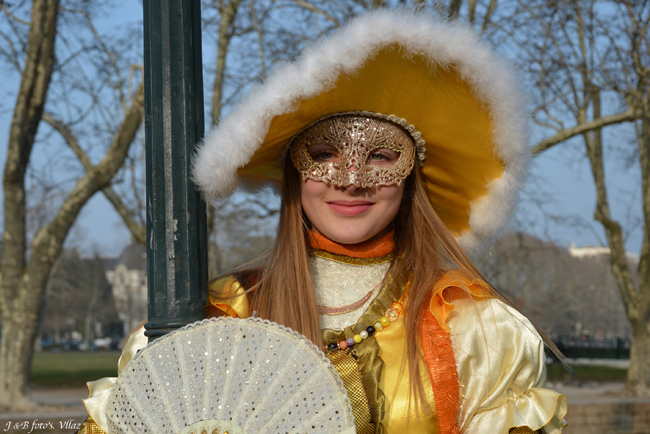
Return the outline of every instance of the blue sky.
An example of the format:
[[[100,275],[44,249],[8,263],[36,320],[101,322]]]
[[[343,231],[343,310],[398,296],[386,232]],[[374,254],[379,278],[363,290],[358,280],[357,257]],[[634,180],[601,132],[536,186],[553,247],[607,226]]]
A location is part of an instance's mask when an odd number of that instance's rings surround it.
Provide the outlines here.
[[[516,220],[519,229],[566,247],[572,242],[579,246],[599,245],[607,241],[599,224],[592,219],[595,203],[595,191],[590,171],[579,140],[567,144],[561,144],[532,160],[530,176],[522,195],[522,201]],[[117,255],[128,242],[130,236],[111,206],[99,193],[84,208],[72,233],[68,244],[78,247],[89,253],[98,252],[105,255]],[[610,203],[614,217],[623,222],[641,216],[640,183],[638,163],[627,169],[612,149],[606,149],[606,169],[610,190]],[[0,93],[5,100],[0,106],[0,164],[4,167],[9,125],[13,103],[6,99],[18,85],[16,76],[0,82]],[[111,26],[126,17],[133,22],[141,17],[140,3],[132,2],[123,8],[107,15],[97,22],[98,27]],[[641,228],[630,233],[627,243],[627,250],[638,254],[641,243]],[[619,138],[620,130],[610,129],[606,133],[606,139],[615,144]],[[532,128],[531,143],[542,139],[541,134]],[[44,155],[37,145],[34,151],[36,156]]]

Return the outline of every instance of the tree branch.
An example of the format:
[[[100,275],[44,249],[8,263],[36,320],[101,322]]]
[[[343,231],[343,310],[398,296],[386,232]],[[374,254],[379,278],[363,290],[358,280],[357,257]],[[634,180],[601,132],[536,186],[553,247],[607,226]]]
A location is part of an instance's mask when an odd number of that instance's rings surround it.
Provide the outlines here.
[[[482,28],[482,32],[483,32],[487,29],[490,24],[491,20],[491,18],[496,8],[497,2],[497,0],[491,0],[488,7],[483,20]]]
[[[632,108],[617,114],[603,117],[587,122],[559,131],[555,134],[541,141],[534,145],[531,151],[532,155],[537,155],[558,144],[575,136],[600,128],[610,125],[619,123],[632,121],[640,117],[639,111]]]
[[[450,0],[450,4],[449,5],[447,14],[447,18],[453,20],[458,18],[462,1],[460,0]]]
[[[27,275],[36,282],[45,280],[50,267],[43,267],[43,263],[50,264],[54,261],[61,249],[67,234],[81,209],[93,194],[105,187],[112,179],[123,164],[131,144],[134,140],[143,118],[144,94],[144,84],[140,83],[132,102],[112,140],[111,146],[100,163],[84,175],[76,184],[53,220],[38,231],[32,243],[32,257],[28,266]]]
[[[2,31],[0,31],[0,37],[6,41],[4,45],[8,49],[0,48],[0,54],[6,57],[8,62],[12,64],[15,67],[16,71],[21,71],[21,67],[19,59],[19,54],[13,42],[9,36]]]
[[[30,23],[26,21],[21,19],[15,15],[5,6],[3,2],[0,1],[0,10],[4,11],[10,18],[19,23],[25,25],[29,26],[31,24]]]
[[[603,158],[603,148],[601,128],[595,128],[593,134],[583,133],[596,189],[596,208],[593,217],[602,224],[605,230],[610,250],[610,261],[612,271],[617,281],[629,318],[631,322],[644,321],[639,315],[639,295],[632,279],[627,259],[621,225],[612,218],[609,206],[607,194]],[[593,105],[594,116],[599,116],[601,110],[600,91],[593,90],[589,98]]]
[[[250,12],[253,25],[257,35],[258,48],[258,52],[260,59],[260,79],[263,80],[266,78],[265,57],[264,52],[263,37],[263,33],[260,26],[255,8],[255,1],[251,1],[249,5]]]
[[[318,14],[323,15],[327,19],[332,22],[333,22],[336,27],[340,27],[340,23],[337,19],[333,17],[323,10],[303,0],[294,0],[295,3],[300,6]],[[381,7],[384,2],[380,0],[373,0],[372,4],[374,8]]]
[[[87,24],[97,43],[102,50],[106,54],[115,73],[116,81],[112,87],[118,91],[120,101],[122,105],[122,109],[126,112],[127,108],[127,102],[123,91],[123,87],[116,58],[114,54],[104,43],[100,35],[92,21],[90,16],[86,11],[80,12],[86,21]]]
[[[476,0],[469,0],[468,5],[468,23],[473,24],[475,20],[476,4]]]
[[[640,255],[639,269],[640,283],[642,288],[650,288],[650,114],[646,114],[643,118],[641,123],[640,134],[637,135],[637,139],[639,151],[639,160],[641,168],[642,180],[642,203],[644,227],[642,245]],[[646,291],[646,297],[650,297],[650,291]],[[646,304],[650,306],[650,301],[644,300]]]
[[[101,189],[103,193],[121,217],[134,238],[140,244],[146,245],[146,231],[144,226],[135,219],[132,212],[126,206],[119,196],[113,189],[111,185],[107,185]],[[51,114],[47,112],[43,114],[43,120],[55,129],[64,139],[68,145],[78,158],[82,164],[87,173],[95,170],[95,167],[81,147],[76,137],[69,127],[64,123],[54,118]]]
[[[212,107],[212,113],[211,117],[213,126],[218,123],[221,111],[223,105],[222,101],[223,95],[223,84],[226,68],[226,57],[232,35],[231,31],[237,12],[239,6],[240,0],[232,0],[220,8],[221,16],[217,43],[218,47],[215,76],[213,84]]]

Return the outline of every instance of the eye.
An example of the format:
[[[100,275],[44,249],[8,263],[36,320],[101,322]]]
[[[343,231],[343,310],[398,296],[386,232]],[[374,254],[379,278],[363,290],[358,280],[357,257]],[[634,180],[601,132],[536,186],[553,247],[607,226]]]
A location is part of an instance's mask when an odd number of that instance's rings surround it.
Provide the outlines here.
[[[322,161],[326,160],[330,160],[335,157],[334,153],[326,151],[322,151],[312,155],[313,160],[318,160]]]
[[[369,158],[374,161],[384,161],[390,158],[380,152],[373,152],[375,153],[371,154]]]
[[[332,162],[336,163],[340,160],[338,152],[333,146],[325,144],[317,144],[309,146],[307,149],[310,155],[315,162]]]
[[[379,148],[372,152],[368,158],[367,164],[383,166],[391,166],[395,164],[399,158],[399,152],[386,148]]]

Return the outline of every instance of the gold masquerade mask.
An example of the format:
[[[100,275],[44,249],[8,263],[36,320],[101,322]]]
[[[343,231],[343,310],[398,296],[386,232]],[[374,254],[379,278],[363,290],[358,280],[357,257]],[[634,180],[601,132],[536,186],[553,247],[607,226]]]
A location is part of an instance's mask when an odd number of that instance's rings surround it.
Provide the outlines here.
[[[324,118],[311,125],[295,136],[290,145],[290,154],[292,162],[301,175],[303,180],[310,179],[341,187],[352,185],[361,188],[395,185],[400,185],[412,170],[415,161],[416,145],[422,138],[413,127],[405,123],[404,127],[386,116],[363,112],[338,114]]]

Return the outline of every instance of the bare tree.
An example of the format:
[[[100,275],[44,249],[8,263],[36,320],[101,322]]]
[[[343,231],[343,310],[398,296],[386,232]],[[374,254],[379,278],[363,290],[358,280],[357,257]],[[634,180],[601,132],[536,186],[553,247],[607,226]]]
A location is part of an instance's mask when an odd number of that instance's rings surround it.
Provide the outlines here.
[[[525,28],[533,34],[525,33],[520,36],[522,55],[537,101],[534,111],[534,121],[550,134],[532,148],[533,155],[539,155],[560,144],[575,143],[571,138],[581,139],[590,165],[597,196],[594,217],[603,227],[611,253],[610,266],[619,288],[632,329],[631,365],[628,372],[627,392],[634,395],[650,395],[650,106],[649,93],[650,83],[650,3],[646,1],[580,1],[576,0],[550,1],[521,2],[519,28]],[[634,279],[635,272],[626,257],[624,226],[612,216],[609,203],[611,194],[605,174],[603,153],[606,147],[614,155],[618,155],[638,165],[640,174],[643,237],[638,266],[639,280]],[[636,138],[630,142],[624,139],[626,134]]]
[[[126,91],[127,85],[117,85],[125,98],[109,110],[107,105],[94,104],[111,90],[103,86],[121,73],[107,68],[98,61],[99,53],[109,54],[91,23],[88,2],[60,4],[59,0],[34,0],[31,4],[31,19],[19,17],[29,13],[23,4],[13,6],[2,4],[2,18],[13,33],[1,33],[9,48],[0,52],[2,60],[15,67],[20,79],[9,136],[4,178],[4,224],[2,262],[2,279],[0,283],[0,307],[3,319],[2,340],[0,351],[0,408],[25,409],[32,406],[27,394],[29,372],[48,278],[69,231],[84,204],[98,191],[107,186],[123,163],[142,123],[143,89],[141,84],[129,95]],[[100,162],[84,173],[68,172],[59,187],[67,190],[54,210],[30,234],[26,223],[29,195],[25,176],[34,169],[33,147],[45,141],[51,145],[56,140],[49,130],[44,137],[38,129],[48,108],[57,112],[56,122],[70,129],[77,128],[89,141],[87,149],[92,149]],[[62,33],[61,23],[76,26],[74,33]],[[74,101],[70,93],[85,93],[85,102]],[[93,67],[98,75],[92,78],[88,76]]]

